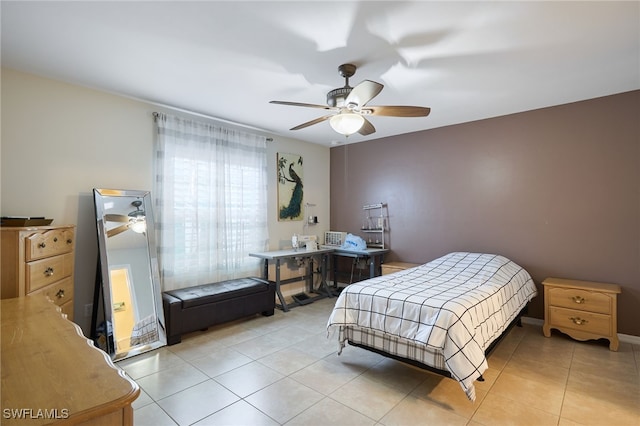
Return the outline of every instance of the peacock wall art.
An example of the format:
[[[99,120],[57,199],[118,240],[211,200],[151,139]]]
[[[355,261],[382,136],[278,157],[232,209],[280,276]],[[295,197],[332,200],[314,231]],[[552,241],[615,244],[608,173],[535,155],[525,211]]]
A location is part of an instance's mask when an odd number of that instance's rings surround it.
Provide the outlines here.
[[[303,190],[303,161],[302,156],[295,154],[277,153],[278,171],[278,207],[279,211],[278,218],[281,221],[289,221],[302,220]]]

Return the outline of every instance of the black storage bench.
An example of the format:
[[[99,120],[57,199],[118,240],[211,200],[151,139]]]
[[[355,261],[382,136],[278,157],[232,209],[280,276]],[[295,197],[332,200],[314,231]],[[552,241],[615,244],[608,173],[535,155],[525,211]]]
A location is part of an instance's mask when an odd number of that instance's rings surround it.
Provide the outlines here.
[[[247,277],[163,292],[163,303],[168,345],[180,343],[182,334],[205,329],[213,325],[235,320],[244,317],[261,313],[266,316],[274,315],[275,303],[275,284],[258,278]]]

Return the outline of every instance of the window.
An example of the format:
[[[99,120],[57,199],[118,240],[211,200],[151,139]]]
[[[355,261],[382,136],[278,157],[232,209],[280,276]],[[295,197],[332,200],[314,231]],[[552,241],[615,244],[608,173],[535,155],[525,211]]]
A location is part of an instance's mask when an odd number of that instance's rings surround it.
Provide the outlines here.
[[[249,257],[250,252],[266,250],[268,241],[267,220],[267,177],[266,138],[259,136],[210,124],[162,114],[156,114],[157,136],[155,151],[155,192],[160,271],[163,291],[251,275],[259,275],[260,269],[259,259]]]

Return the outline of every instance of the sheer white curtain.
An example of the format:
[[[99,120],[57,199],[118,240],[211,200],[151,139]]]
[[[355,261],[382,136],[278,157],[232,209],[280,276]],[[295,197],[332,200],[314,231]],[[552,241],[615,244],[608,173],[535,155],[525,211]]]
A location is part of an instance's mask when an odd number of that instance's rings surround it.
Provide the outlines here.
[[[206,123],[166,114],[155,114],[157,131],[154,160],[155,177],[154,186],[160,277],[165,291],[222,280],[260,274],[260,260],[249,256],[251,251],[266,251],[268,244],[267,209],[267,165],[265,137]]]

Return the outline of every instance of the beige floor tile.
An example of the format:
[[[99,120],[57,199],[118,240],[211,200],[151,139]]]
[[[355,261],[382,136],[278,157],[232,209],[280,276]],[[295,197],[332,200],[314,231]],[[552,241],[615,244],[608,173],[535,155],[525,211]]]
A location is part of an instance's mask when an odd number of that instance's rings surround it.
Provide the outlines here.
[[[530,406],[526,400],[517,402],[489,392],[489,393],[482,402],[471,420],[487,426],[501,425],[506,426],[510,425],[517,426],[534,426],[557,425],[559,418],[560,417]]]
[[[388,359],[379,354],[360,348],[348,345],[342,350],[342,352],[339,356],[337,352],[329,355],[324,359],[329,359],[335,362],[345,363],[369,368],[386,359]],[[337,338],[332,339],[338,348]]]
[[[181,365],[187,365],[185,361],[165,347],[117,362],[116,365],[126,371],[129,376],[135,380],[154,373]]]
[[[548,338],[536,336],[527,336],[521,343],[514,352],[512,358],[516,360],[520,359],[545,363],[552,363],[560,367],[569,368],[571,363],[574,349],[575,346],[573,342],[568,342],[563,339],[559,339],[554,337]]]
[[[501,345],[497,345],[487,358],[487,363],[489,367],[499,371],[503,369],[511,358],[515,349],[515,348],[507,346],[503,347]]]
[[[375,421],[356,411],[343,405],[336,401],[329,398],[324,399],[307,409],[286,423],[285,426],[307,426],[314,425],[329,426],[333,425],[338,426],[343,426],[347,425],[354,426],[373,426]]]
[[[640,377],[635,382],[622,380],[602,374],[591,374],[572,369],[570,373],[566,389],[576,393],[585,393],[592,397],[611,404],[629,407],[640,407]]]
[[[244,400],[277,421],[282,424],[285,423],[323,399],[323,395],[289,378],[285,378],[251,395]]]
[[[390,386],[359,376],[338,389],[329,396],[343,404],[375,420],[379,420],[405,397],[407,396],[407,392],[402,392]]]
[[[364,368],[347,364],[331,362],[332,361],[323,359],[312,364],[290,375],[291,378],[325,395],[328,395],[363,372]]]
[[[230,371],[243,365],[253,362],[253,360],[245,355],[242,354],[233,349],[228,348],[224,348],[219,350],[214,351],[207,355],[196,359],[191,360],[191,364],[207,375],[212,378]]]
[[[295,326],[282,328],[267,334],[262,335],[234,345],[230,347],[242,353],[251,358],[256,360],[269,355],[286,347],[290,346],[303,339],[308,334],[303,330]]]
[[[194,424],[194,426],[219,426],[223,425],[228,426],[276,426],[280,424],[243,400],[241,400],[205,418]]]
[[[565,386],[569,372],[569,368],[562,367],[554,363],[546,363],[528,359],[520,358],[512,358],[503,369],[501,372],[515,375],[525,379],[547,382],[553,384]]]
[[[338,351],[339,347],[336,339],[328,339],[326,331],[320,331],[322,332],[312,334],[308,337],[295,344],[294,346],[301,351],[309,354],[315,357],[322,358]]]
[[[260,358],[258,362],[284,375],[290,375],[318,361],[320,358],[305,352],[297,345],[295,345],[280,350],[267,356]]]
[[[140,389],[140,393],[138,397],[134,400],[132,404],[132,408],[135,410],[149,404],[154,403],[153,399],[142,389]]]
[[[473,402],[468,399],[464,391],[458,382],[452,379],[432,374],[410,394],[411,396],[419,398],[429,402],[433,405],[467,419],[471,418],[487,394],[487,391],[480,389],[476,386],[476,400]]]
[[[629,407],[619,404],[614,401],[604,400],[581,391],[566,390],[561,415],[562,418],[584,425],[597,425],[638,426],[640,423],[640,404],[637,404],[633,407]]]
[[[491,389],[491,394],[515,401],[526,401],[528,406],[542,410],[559,417],[561,409],[565,386],[548,382],[531,380],[510,374],[506,372],[502,372]]]
[[[585,342],[576,347],[571,366],[572,371],[577,371],[589,374],[607,376],[623,381],[629,381],[633,383],[637,383],[637,370],[634,355],[630,345],[621,345],[619,352],[610,351],[607,346],[597,343],[601,342]]]
[[[405,398],[380,420],[380,424],[387,426],[402,426],[413,425],[417,426],[424,425],[467,425],[468,419],[455,413],[432,402],[411,396]]]
[[[240,320],[232,323],[222,324],[212,328],[207,333],[209,338],[225,346],[232,346],[252,339],[263,335],[257,331],[250,328],[243,324],[246,320]]]
[[[243,398],[272,384],[280,380],[285,376],[255,361],[244,365],[214,378],[215,380],[236,394]]]
[[[497,370],[490,367],[481,374],[485,381],[480,381],[476,380],[475,385],[476,391],[481,390],[487,392],[493,385],[501,373],[501,370]]]
[[[407,394],[417,387],[421,383],[429,377],[430,373],[425,370],[391,359],[385,359],[364,372],[363,377],[376,381],[395,388],[401,392]]]
[[[147,394],[156,401],[178,392],[209,379],[205,374],[189,364],[179,365],[179,366],[160,371],[135,380]]]
[[[175,344],[177,345],[168,346],[168,350],[185,360],[188,361],[205,356],[217,350],[227,347],[219,341],[208,336],[205,338],[191,338],[187,337],[182,339],[181,343]]]
[[[170,426],[177,425],[170,416],[155,403],[144,406],[144,407],[134,410],[134,424],[137,426]]]
[[[180,425],[190,425],[239,400],[238,396],[228,390],[218,383],[212,380],[208,380],[165,398],[156,402],[172,418]]]

